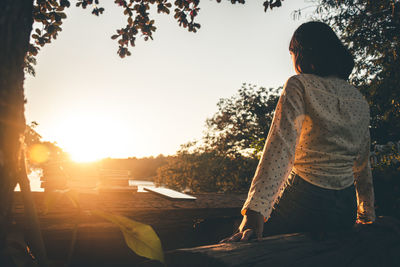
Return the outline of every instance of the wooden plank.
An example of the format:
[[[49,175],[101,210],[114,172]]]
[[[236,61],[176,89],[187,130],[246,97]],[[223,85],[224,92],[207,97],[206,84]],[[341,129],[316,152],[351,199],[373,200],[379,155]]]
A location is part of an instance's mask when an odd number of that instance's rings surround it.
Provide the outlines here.
[[[98,209],[122,215],[143,223],[151,225],[160,237],[164,250],[211,244],[232,233],[234,229],[234,220],[241,220],[240,208],[246,196],[237,194],[197,194],[198,201],[166,201],[154,194],[148,193],[131,193],[127,194],[115,193],[96,193],[92,190],[92,194],[80,193],[79,200],[81,207],[80,213],[67,197],[62,197],[47,214],[41,213],[44,207],[45,193],[32,193],[38,210],[41,227],[50,259],[62,261],[66,259],[75,223],[78,223],[78,230],[76,247],[72,260],[72,266],[135,266],[146,259],[137,256],[127,248],[122,234],[117,226],[101,218],[91,215],[90,211]],[[17,191],[14,195],[14,219],[17,225],[23,225],[24,220],[21,194]]]
[[[392,231],[374,226],[364,226],[361,230],[338,233],[328,233],[322,238],[316,238],[308,234],[301,233],[281,235],[264,238],[260,241],[245,242],[222,244],[175,250],[166,254],[167,267],[177,267],[189,266],[196,267],[237,267],[250,266],[254,267],[269,266],[337,266],[367,267],[371,266],[400,266],[400,236]],[[146,261],[139,266],[160,266],[158,262],[152,261]]]

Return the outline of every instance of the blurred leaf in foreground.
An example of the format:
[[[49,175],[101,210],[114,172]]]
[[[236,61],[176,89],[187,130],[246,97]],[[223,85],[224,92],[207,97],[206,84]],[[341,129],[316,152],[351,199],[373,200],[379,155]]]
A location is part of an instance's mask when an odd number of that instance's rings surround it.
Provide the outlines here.
[[[73,205],[75,208],[80,209],[79,199],[78,192],[74,190],[70,189],[65,189],[67,190],[57,190],[50,192],[49,192],[45,195],[43,212],[46,216],[51,209],[53,209],[63,196],[67,197]]]
[[[151,226],[132,220],[126,217],[113,214],[102,211],[96,210],[91,213],[103,218],[115,224],[119,227],[122,232],[126,242],[129,248],[139,255],[150,259],[157,260],[164,263],[164,256],[160,240],[155,232]]]

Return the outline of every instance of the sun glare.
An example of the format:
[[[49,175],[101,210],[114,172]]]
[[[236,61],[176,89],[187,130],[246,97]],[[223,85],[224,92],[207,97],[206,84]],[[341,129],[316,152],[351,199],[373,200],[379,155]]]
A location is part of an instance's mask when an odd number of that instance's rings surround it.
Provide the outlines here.
[[[81,149],[77,148],[79,149],[75,149],[75,152],[70,152],[68,153],[73,161],[78,162],[91,162],[96,161],[101,159],[103,157],[96,155],[98,154],[93,153],[90,151],[78,151]]]
[[[112,154],[120,148],[124,148],[124,139],[118,134],[123,131],[122,123],[118,123],[115,119],[97,114],[81,114],[76,116],[70,117],[64,120],[57,133],[60,147],[69,154],[72,160],[79,162],[90,162],[113,156]]]

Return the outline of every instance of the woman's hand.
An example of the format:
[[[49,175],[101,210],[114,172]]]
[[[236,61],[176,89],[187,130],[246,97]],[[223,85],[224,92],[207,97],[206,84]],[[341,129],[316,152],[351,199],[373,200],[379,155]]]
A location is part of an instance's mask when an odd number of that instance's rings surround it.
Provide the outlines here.
[[[264,217],[258,212],[250,210],[247,210],[246,215],[244,215],[243,219],[240,225],[238,230],[239,232],[231,236],[220,241],[220,243],[236,242],[241,241],[247,241],[252,238],[256,238],[258,239],[262,238],[264,223]]]

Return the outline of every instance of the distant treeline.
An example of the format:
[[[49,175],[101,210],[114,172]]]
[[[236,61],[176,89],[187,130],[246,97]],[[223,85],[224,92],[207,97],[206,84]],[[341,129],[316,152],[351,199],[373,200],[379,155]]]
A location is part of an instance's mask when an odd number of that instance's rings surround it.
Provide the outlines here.
[[[157,169],[162,166],[166,164],[169,156],[160,155],[156,157],[152,157],[136,158],[136,157],[124,159],[115,159],[109,158],[101,160],[101,168],[107,169],[124,170],[129,170],[131,173],[133,179],[142,180],[153,180],[157,174]]]

